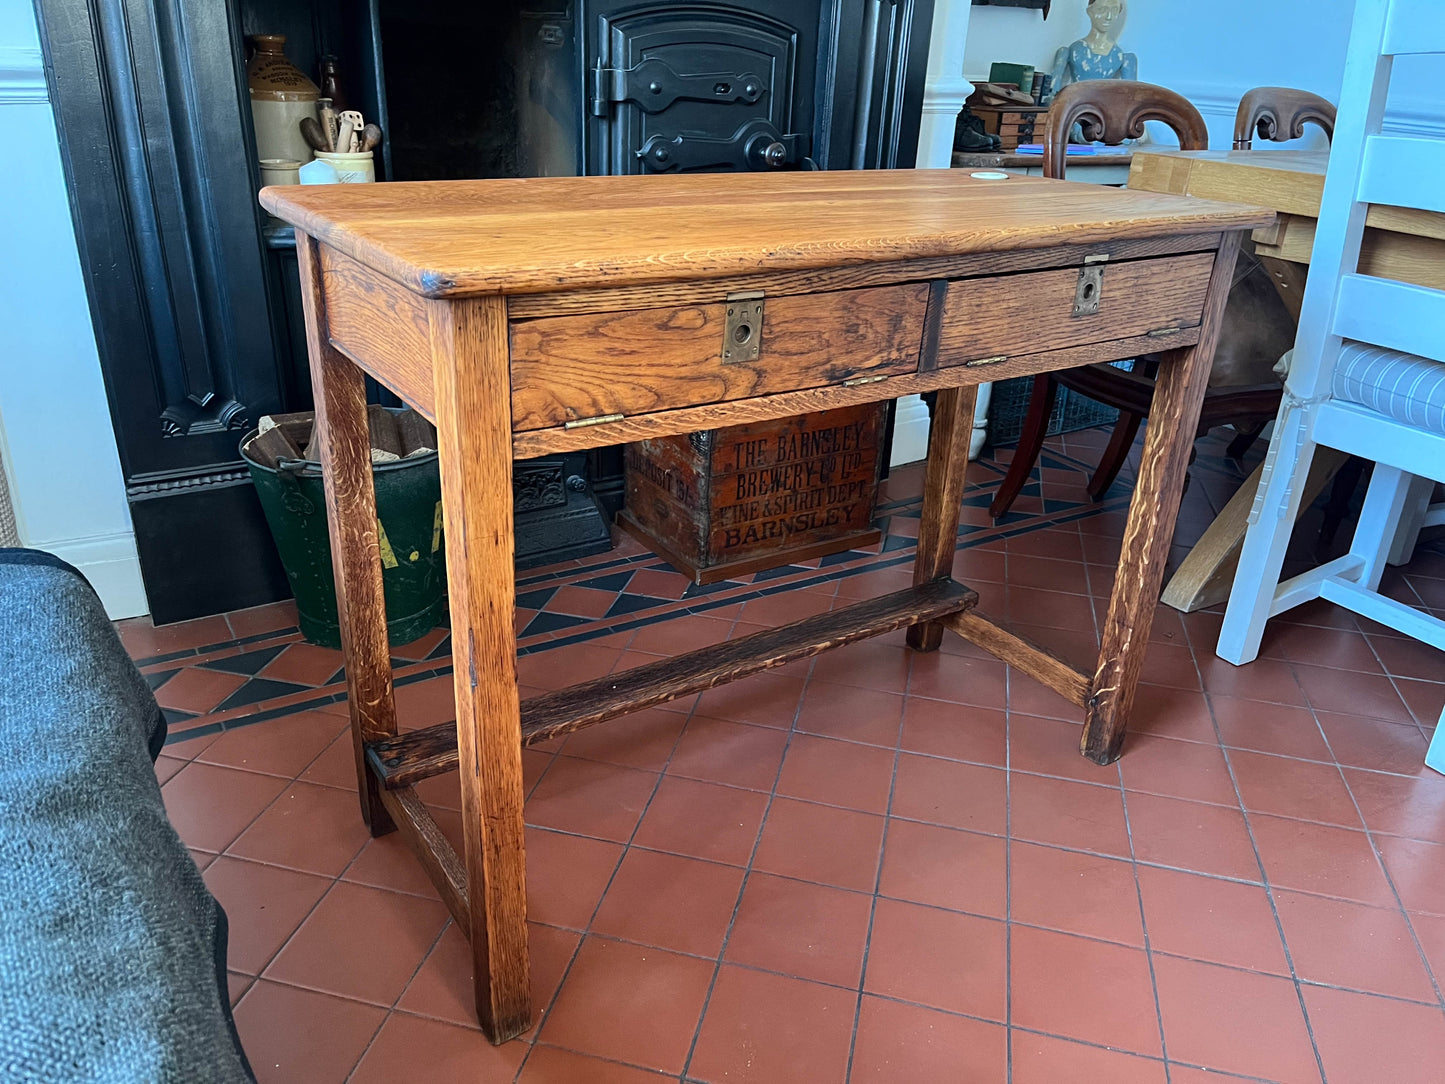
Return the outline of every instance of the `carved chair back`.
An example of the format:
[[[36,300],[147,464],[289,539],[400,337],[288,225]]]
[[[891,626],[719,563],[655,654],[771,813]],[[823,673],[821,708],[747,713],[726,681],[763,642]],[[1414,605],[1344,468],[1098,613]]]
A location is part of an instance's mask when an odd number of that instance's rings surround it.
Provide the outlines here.
[[[1233,146],[1235,150],[1251,150],[1254,137],[1273,142],[1284,142],[1302,137],[1306,123],[1316,123],[1324,132],[1327,139],[1332,141],[1337,113],[1336,107],[1320,96],[1301,90],[1279,87],[1260,87],[1248,91],[1241,100],[1236,117]]]
[[[1203,117],[1187,99],[1164,87],[1132,80],[1089,80],[1071,84],[1058,93],[1048,113],[1043,143],[1043,172],[1046,177],[1064,179],[1070,134],[1075,124],[1080,125],[1085,139],[1113,144],[1144,137],[1146,121],[1159,121],[1174,131],[1183,150],[1208,150],[1208,131]]]

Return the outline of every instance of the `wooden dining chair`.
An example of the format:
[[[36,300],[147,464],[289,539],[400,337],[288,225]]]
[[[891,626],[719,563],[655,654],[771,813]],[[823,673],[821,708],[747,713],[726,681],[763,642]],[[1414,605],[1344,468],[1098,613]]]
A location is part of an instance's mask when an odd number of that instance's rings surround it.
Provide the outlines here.
[[[1223,424],[1234,424],[1242,431],[1228,450],[1233,457],[1242,456],[1264,425],[1275,416],[1282,392],[1271,368],[1291,344],[1290,317],[1269,273],[1246,247],[1238,262],[1227,315],[1216,353],[1197,435]],[[1060,386],[1120,410],[1109,442],[1086,488],[1095,501],[1107,493],[1123,466],[1152,401],[1157,360],[1143,356],[1130,371],[1107,365],[1094,365],[1035,377],[1028,411],[1012,461],[989,509],[995,519],[1005,515],[1031,476],[1047,432],[1050,414]],[[1172,91],[1146,83],[1119,81],[1090,81],[1072,84],[1057,96],[1048,117],[1044,141],[1044,174],[1064,178],[1068,136],[1073,126],[1080,123],[1085,137],[1113,143],[1143,135],[1144,121],[1157,120],[1173,129],[1183,150],[1207,150],[1207,131],[1202,117],[1188,101]],[[1248,93],[1242,101],[1235,134],[1236,146],[1242,137],[1239,125],[1248,119],[1246,134],[1283,141],[1311,120],[1331,132],[1334,108],[1314,95],[1280,88],[1260,88]]]
[[[1285,87],[1258,87],[1247,92],[1241,100],[1236,116],[1233,150],[1252,150],[1254,135],[1269,142],[1283,142],[1304,137],[1306,123],[1314,123],[1324,131],[1327,140],[1333,140],[1337,108],[1327,100],[1310,92]]]

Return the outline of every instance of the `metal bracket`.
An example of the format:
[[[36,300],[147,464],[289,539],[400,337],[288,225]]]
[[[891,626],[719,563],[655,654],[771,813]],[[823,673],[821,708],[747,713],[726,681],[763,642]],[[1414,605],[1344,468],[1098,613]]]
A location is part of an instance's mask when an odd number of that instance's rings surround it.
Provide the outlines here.
[[[719,73],[679,74],[666,62],[657,58],[647,58],[631,69],[604,68],[600,59],[593,71],[592,115],[605,118],[612,104],[631,103],[648,113],[660,113],[680,99],[700,101],[755,104],[768,89],[762,78],[750,73]]]
[[[624,415],[619,413],[596,416],[581,419],[564,421],[564,429],[569,430],[623,420]]]
[[[659,172],[715,169],[719,170],[766,171],[803,164],[811,148],[811,136],[796,133],[780,134],[765,120],[757,118],[744,123],[729,137],[717,138],[686,132],[670,136],[655,132],[635,153],[647,172]]]
[[[1078,317],[1099,313],[1104,268],[1100,263],[1084,267],[1080,270],[1072,315]]]
[[[756,361],[760,357],[764,315],[764,291],[746,291],[727,295],[727,304],[722,349],[722,361],[726,364]]]

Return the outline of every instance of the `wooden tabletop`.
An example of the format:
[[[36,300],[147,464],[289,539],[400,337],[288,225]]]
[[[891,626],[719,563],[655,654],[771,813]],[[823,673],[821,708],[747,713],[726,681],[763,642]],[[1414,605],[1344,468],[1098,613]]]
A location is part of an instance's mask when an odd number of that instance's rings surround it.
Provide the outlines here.
[[[593,177],[272,187],[261,190],[262,206],[297,228],[424,296],[444,298],[500,293],[519,294],[825,267],[1254,228],[1272,221],[1268,211],[1174,196],[1011,175],[1004,181],[979,180],[952,169]]]
[[[951,160],[953,168],[983,169],[988,168],[1041,168],[1043,159],[1042,153],[1035,154],[992,152],[960,152],[954,151]],[[1114,153],[1072,154],[1068,157],[1066,165],[1070,168],[1087,166],[1106,167],[1128,166],[1132,159],[1132,148],[1117,148]]]

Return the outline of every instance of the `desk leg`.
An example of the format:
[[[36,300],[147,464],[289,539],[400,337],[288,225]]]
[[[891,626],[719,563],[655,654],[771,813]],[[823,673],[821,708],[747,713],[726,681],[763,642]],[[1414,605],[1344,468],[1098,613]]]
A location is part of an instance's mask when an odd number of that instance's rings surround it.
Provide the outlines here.
[[[1198,345],[1166,353],[1158,374],[1139,471],[1121,549],[1121,554],[1086,715],[1081,747],[1083,754],[1101,765],[1117,760],[1122,750],[1128,717],[1139,679],[1182,496],[1184,482],[1240,242],[1239,233],[1226,234],[1214,264]]]
[[[961,499],[964,488],[978,389],[977,385],[939,390],[934,410],[929,442],[922,510],[915,563],[914,584],[920,585],[950,574],[955,556]],[[926,652],[938,650],[944,627],[941,622],[934,621],[912,626],[907,631],[907,644],[916,651]]]
[[[511,419],[506,302],[500,297],[485,297],[472,300],[428,303],[438,431],[451,617],[460,783],[475,997],[479,1020],[490,1041],[499,1043],[525,1032],[531,1021],[526,918],[521,735],[515,660]]]
[[[374,837],[392,831],[395,827],[381,803],[376,782],[365,761],[365,743],[396,735],[397,727],[382,578],[363,372],[329,343],[315,240],[299,231],[297,251],[315,410],[315,432],[320,448],[359,795],[363,817]]]

